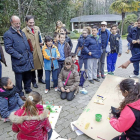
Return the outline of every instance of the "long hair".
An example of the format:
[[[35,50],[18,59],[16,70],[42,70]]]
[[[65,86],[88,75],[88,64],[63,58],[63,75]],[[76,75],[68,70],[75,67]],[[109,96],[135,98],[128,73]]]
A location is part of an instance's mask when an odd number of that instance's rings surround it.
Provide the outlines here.
[[[126,79],[122,81],[119,85],[119,87],[122,93],[128,92],[128,94],[120,104],[119,110],[122,111],[126,105],[136,101],[140,99],[140,83],[138,82],[136,82],[132,79]]]
[[[41,100],[42,102],[42,97],[38,92],[34,91],[33,91],[29,94],[28,98],[27,98],[25,103],[23,107],[25,108],[25,112],[24,111],[23,116],[26,112],[27,115],[32,116],[37,116],[38,114],[38,109],[36,108],[36,104],[40,102]]]
[[[55,32],[60,32],[60,29],[58,29],[57,24],[59,21],[61,25],[61,27],[59,28],[63,27],[63,25],[62,21],[58,20],[56,23]]]

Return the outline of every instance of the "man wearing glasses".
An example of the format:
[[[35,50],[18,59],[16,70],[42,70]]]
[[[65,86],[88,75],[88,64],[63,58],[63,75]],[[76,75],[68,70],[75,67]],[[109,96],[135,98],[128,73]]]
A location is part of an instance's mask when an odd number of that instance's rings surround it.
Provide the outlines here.
[[[101,21],[101,27],[98,32],[98,34],[101,38],[102,48],[102,54],[100,59],[98,63],[97,78],[100,78],[100,74],[101,72],[101,77],[104,79],[105,78],[104,73],[104,68],[105,60],[106,52],[106,48],[108,44],[110,36],[110,32],[107,28],[107,22],[103,21],[102,23]]]
[[[28,43],[27,39],[25,35],[21,30],[20,28],[21,24],[20,20],[18,16],[12,16],[10,20],[11,24],[11,26],[8,31],[5,32],[4,37],[4,44],[6,52],[11,55],[12,67],[13,70],[15,74],[15,80],[17,89],[17,93],[19,93],[19,94],[22,99],[22,100],[26,100],[26,96],[25,98],[24,93],[22,90],[22,80],[24,84],[24,89],[27,94],[31,92],[32,91],[30,87],[31,83],[31,69],[35,68],[34,67],[33,60],[33,56],[31,50],[30,52],[30,47]]]

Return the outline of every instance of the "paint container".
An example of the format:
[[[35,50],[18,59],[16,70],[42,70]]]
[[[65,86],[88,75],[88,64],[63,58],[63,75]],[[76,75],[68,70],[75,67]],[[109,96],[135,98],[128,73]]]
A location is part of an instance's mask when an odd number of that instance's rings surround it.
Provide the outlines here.
[[[84,87],[81,91],[80,89],[80,93],[83,94],[87,94],[88,93],[87,90],[86,91]]]
[[[101,114],[97,114],[95,115],[95,119],[97,122],[101,122],[102,118],[102,115]]]

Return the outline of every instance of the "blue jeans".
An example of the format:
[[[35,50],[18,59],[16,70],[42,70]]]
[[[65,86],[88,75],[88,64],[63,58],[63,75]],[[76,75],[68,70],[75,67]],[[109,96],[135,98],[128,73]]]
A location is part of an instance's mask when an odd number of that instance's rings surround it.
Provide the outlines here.
[[[118,54],[116,53],[110,53],[109,55],[108,53],[107,60],[107,68],[108,72],[114,72],[115,71],[115,67],[117,59]]]
[[[84,70],[87,70],[87,59],[83,59],[82,57],[79,57],[79,61],[80,71],[82,68],[83,63],[84,65]]]
[[[50,140],[50,139],[52,135],[53,130],[51,129],[48,133],[48,140]]]
[[[134,71],[133,71],[135,75],[139,75],[139,61],[133,63]],[[132,48],[131,53],[132,53],[132,57],[133,56],[138,53],[140,52],[140,48]]]
[[[53,84],[54,89],[56,86],[57,88],[58,82],[58,69],[54,70],[52,70],[52,76],[54,86]],[[51,71],[49,70],[45,70],[45,74],[46,80],[45,79],[46,83],[46,89],[50,90],[50,77]]]

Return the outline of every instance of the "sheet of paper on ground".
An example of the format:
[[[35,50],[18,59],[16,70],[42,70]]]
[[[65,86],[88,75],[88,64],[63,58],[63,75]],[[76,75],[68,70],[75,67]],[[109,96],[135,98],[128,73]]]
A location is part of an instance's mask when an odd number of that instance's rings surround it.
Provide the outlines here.
[[[118,132],[110,125],[108,117],[109,117],[110,110],[111,106],[118,107],[119,107],[119,103],[122,101],[123,97],[121,93],[119,91],[117,87],[117,86],[124,78],[119,77],[115,76],[107,75],[105,79],[95,94],[92,99],[84,110],[83,112],[76,122],[75,126],[84,133],[90,137],[94,139],[97,139],[97,135],[98,136],[106,140],[110,140],[121,133]],[[107,98],[104,101],[104,105],[102,105],[94,103],[94,101],[98,94],[99,95]],[[100,114],[102,115],[102,119],[101,122],[99,122],[95,121],[95,114]]]
[[[49,118],[49,120],[51,124],[52,129],[55,129],[55,126],[59,117],[62,107],[63,106],[55,106],[51,109],[54,109],[52,110],[56,112],[52,113],[50,113]],[[45,109],[47,105],[43,105],[43,106]]]

